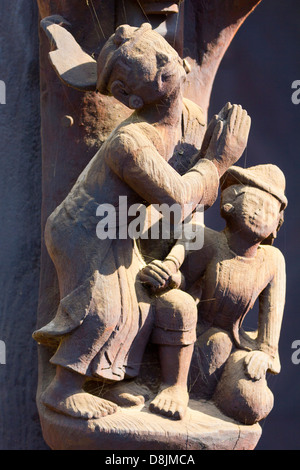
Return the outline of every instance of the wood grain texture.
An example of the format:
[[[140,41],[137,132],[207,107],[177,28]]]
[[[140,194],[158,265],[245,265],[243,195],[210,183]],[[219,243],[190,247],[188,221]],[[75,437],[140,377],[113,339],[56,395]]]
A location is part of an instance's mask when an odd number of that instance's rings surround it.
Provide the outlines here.
[[[175,422],[163,417],[150,413],[147,406],[125,409],[113,415],[97,420],[79,421],[66,417],[60,417],[49,410],[42,410],[42,424],[46,441],[53,450],[188,450],[254,450],[261,436],[261,428],[259,424],[251,426],[244,426],[228,418],[219,411],[211,402],[191,400],[188,412],[184,420]]]
[[[94,93],[83,94],[79,95],[77,91],[64,88],[50,69],[47,56],[48,50],[46,38],[41,34],[42,141],[43,145],[43,191],[42,228],[53,209],[65,198],[80,172],[91,159],[92,153],[103,144],[111,131],[129,112],[112,98],[98,96]],[[78,3],[71,8],[67,2],[62,2],[60,12],[71,25],[71,31],[82,48],[89,53],[97,54],[103,45],[106,33],[101,35],[103,40],[99,41],[99,34],[102,28],[98,22],[98,31],[90,27],[91,19],[84,21],[91,12],[85,4]],[[52,318],[59,303],[58,285],[53,266],[43,245],[38,327],[44,325]],[[222,56],[229,44],[233,36],[231,31],[222,45],[214,37],[213,41],[220,50],[220,56],[212,54],[208,59],[211,67],[209,72],[211,79],[210,83],[205,81],[203,88],[198,96],[206,111],[214,73]],[[40,349],[40,364],[38,396],[44,390],[53,374],[53,368],[48,364],[49,354],[48,349]],[[114,5],[110,5],[109,11],[99,2],[94,20],[101,18],[102,24],[106,24],[105,31],[113,31],[116,22]],[[243,5],[242,11],[235,12],[235,3],[229,3],[226,7],[226,16],[234,11],[232,21],[236,30],[236,14],[246,16],[254,5]],[[52,2],[39,2],[41,16],[57,13]],[[71,116],[73,125],[67,128],[61,124],[65,116]],[[217,13],[214,18],[217,23],[219,19]],[[47,427],[44,426],[44,434],[47,435]],[[221,34],[217,27],[216,36]],[[194,83],[198,86],[197,79]],[[199,57],[198,52],[196,62]]]

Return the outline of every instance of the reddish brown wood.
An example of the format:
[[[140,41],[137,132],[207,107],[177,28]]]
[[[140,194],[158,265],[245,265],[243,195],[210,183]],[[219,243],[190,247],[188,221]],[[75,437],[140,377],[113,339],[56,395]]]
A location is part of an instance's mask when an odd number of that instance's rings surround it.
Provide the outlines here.
[[[42,234],[48,216],[53,210],[67,195],[80,173],[117,124],[131,112],[113,98],[97,94],[93,92],[83,93],[64,86],[53,71],[48,60],[49,44],[43,31],[40,35],[42,139],[43,153],[43,192],[42,215]],[[219,3],[187,1],[185,7],[185,20],[189,26],[185,31],[185,35],[180,37],[177,47],[180,53],[180,44],[184,46],[183,54],[189,58],[192,70],[189,76],[186,91],[187,96],[193,95],[193,99],[202,106],[206,115],[213,80],[219,64],[235,33],[246,17],[259,2],[239,2],[238,6],[233,0]],[[105,41],[113,32],[119,21],[120,4],[116,2],[72,2],[72,6],[64,0],[59,3],[51,1],[38,1],[41,18],[55,14],[61,14],[70,25],[69,29],[84,51],[96,58]],[[54,315],[59,302],[59,297],[56,273],[43,243],[42,248],[40,291],[38,319],[38,327],[46,324]],[[52,352],[47,348],[40,348],[40,377],[38,397],[45,388],[52,374],[52,366],[47,364]],[[189,34],[196,31],[197,44]],[[140,9],[137,4],[133,8]]]

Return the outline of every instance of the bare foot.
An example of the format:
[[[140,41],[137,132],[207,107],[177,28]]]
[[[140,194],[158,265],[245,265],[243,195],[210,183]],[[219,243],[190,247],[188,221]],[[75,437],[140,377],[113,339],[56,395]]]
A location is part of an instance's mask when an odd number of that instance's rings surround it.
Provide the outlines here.
[[[115,413],[119,409],[117,405],[101,398],[92,395],[81,390],[75,390],[71,391],[62,386],[59,382],[54,379],[54,380],[46,390],[42,396],[42,401],[45,406],[59,413],[70,416],[74,418],[89,419],[97,419]]]
[[[154,413],[163,415],[175,420],[181,420],[185,415],[187,408],[189,399],[189,395],[186,389],[177,385],[167,387],[169,386],[162,386],[159,393],[151,403],[149,407],[150,411]]]
[[[141,385],[137,384],[134,380],[130,381],[123,381],[117,384],[112,386],[105,392],[104,397],[120,406],[127,407],[143,405],[145,401],[149,400],[151,392],[146,386]]]

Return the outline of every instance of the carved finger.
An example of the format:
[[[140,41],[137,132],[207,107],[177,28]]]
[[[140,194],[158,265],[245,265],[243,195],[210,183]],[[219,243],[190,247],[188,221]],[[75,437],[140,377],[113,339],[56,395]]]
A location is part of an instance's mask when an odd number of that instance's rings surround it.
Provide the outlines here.
[[[216,125],[218,121],[218,115],[214,115],[209,124],[204,137],[201,149],[201,153],[200,151],[202,158],[206,153],[208,148],[214,131]]]
[[[266,372],[267,368],[265,357],[261,357],[261,353],[258,353],[258,354],[254,352],[253,354],[249,354],[245,359],[246,372],[249,377],[253,380],[260,380]]]
[[[253,364],[250,363],[246,370],[246,373],[249,378],[256,381],[257,379],[258,381],[257,374],[257,369],[256,371],[253,367]]]
[[[158,279],[162,279],[161,280],[162,283],[166,281],[170,278],[170,275],[168,274],[164,271],[159,268],[160,267],[155,266],[150,269],[149,274],[151,274],[151,276],[153,276]]]
[[[237,109],[236,118],[234,123],[233,132],[234,135],[237,135],[239,131],[240,127],[240,123],[242,119],[243,113],[243,108],[239,105],[238,104]]]
[[[247,138],[248,138],[250,132],[251,126],[251,118],[248,114],[246,120],[246,121],[244,125],[244,137]]]
[[[161,276],[166,278],[167,279],[172,275],[171,271],[169,269],[164,263],[159,260],[153,260],[148,266],[152,268],[156,269],[157,272],[161,274]]]
[[[224,126],[224,121],[220,121],[222,120],[218,121],[216,126],[215,127],[214,132],[212,138],[212,142],[215,148],[213,150],[215,154],[217,150],[217,144],[219,141],[223,132]]]
[[[259,362],[254,362],[256,363],[252,364],[252,367],[249,372],[252,379],[252,380],[256,380],[256,381],[260,379],[261,377],[260,369],[260,365]]]
[[[141,273],[141,277],[144,276],[148,276],[152,278],[154,278],[158,280],[163,284],[169,280],[170,279],[170,275],[159,269],[158,267],[154,266],[153,267],[149,266],[148,267],[144,269]]]
[[[230,110],[229,111],[227,121],[227,127],[229,132],[232,133],[233,133],[234,127],[236,121],[237,111],[238,106],[234,104]]]
[[[222,109],[218,114],[218,118],[222,120],[226,120],[228,116],[229,111],[232,107],[232,105],[229,101]]]
[[[244,128],[246,124],[247,118],[248,115],[246,110],[242,110],[242,115],[240,121],[239,128],[238,132],[240,133],[238,134],[244,134]]]
[[[165,284],[165,280],[161,278],[158,274],[153,271],[151,273],[143,274],[141,272],[140,277],[140,278],[143,283],[148,284],[156,288],[163,287]]]

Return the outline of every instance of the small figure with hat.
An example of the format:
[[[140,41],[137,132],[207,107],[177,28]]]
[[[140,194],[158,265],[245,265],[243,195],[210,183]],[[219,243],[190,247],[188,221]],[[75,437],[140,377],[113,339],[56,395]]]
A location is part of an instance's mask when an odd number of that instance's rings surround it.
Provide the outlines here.
[[[182,280],[181,287],[193,297],[198,306],[197,340],[191,365],[190,375],[192,392],[198,398],[212,399],[227,416],[246,424],[252,424],[266,417],[273,407],[273,395],[266,383],[266,372],[276,374],[280,372],[278,345],[285,302],[285,262],[282,253],[272,245],[283,222],[283,213],[288,203],[285,194],[285,177],[276,165],[266,164],[244,169],[234,165],[224,175],[221,181],[221,215],[226,221],[226,228],[220,232],[205,228],[204,245],[201,250],[187,252],[183,240],[177,243],[163,262],[157,261],[150,263],[141,273],[141,279],[152,287],[157,293],[165,291],[180,268]],[[259,306],[257,332],[245,332],[242,326],[244,318],[253,307],[257,299]],[[152,411],[167,415],[164,385],[151,405]],[[168,312],[165,308],[165,316],[173,317],[171,303]]]

